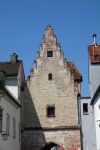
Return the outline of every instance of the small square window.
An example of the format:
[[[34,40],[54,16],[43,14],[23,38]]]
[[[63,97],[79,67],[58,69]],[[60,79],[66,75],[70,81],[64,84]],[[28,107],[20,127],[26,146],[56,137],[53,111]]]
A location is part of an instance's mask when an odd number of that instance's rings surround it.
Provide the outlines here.
[[[47,57],[53,57],[53,51],[47,51]]]
[[[88,114],[88,103],[83,103],[83,114]]]
[[[55,117],[55,106],[54,105],[52,106],[47,106],[47,117]]]

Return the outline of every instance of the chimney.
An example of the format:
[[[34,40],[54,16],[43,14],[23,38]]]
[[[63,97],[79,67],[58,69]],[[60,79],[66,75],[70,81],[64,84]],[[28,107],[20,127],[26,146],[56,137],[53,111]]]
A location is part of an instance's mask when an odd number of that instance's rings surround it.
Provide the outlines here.
[[[17,57],[18,59],[18,55],[15,54],[17,53],[13,53],[11,56],[11,61],[10,59],[11,63],[16,63],[18,61]]]
[[[95,34],[93,34],[92,38],[93,36],[93,44],[97,44],[96,41],[96,39],[97,35]]]

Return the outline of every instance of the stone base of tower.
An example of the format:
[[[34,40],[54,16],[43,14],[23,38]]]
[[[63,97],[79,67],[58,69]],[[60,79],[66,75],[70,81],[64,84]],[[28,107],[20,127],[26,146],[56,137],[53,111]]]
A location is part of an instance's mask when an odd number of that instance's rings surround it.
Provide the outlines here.
[[[46,146],[51,144],[51,143],[58,146],[59,148],[61,145],[62,149],[63,150],[81,150],[80,141],[80,129],[76,128],[78,129],[63,129],[65,128],[61,129],[56,129],[58,128],[52,129],[36,129],[29,128],[25,129],[22,133],[22,150],[49,150],[49,148],[45,148],[45,144]],[[51,146],[47,146],[49,147]]]

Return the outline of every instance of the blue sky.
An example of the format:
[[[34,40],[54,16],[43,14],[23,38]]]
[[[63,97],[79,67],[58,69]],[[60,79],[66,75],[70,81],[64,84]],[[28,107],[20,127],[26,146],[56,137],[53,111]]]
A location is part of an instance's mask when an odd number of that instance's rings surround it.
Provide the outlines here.
[[[92,34],[95,33],[97,34],[97,43],[100,43],[100,0],[0,0],[0,61],[6,61],[10,59],[10,55],[14,52],[18,54],[20,59],[22,59],[24,63],[25,75],[28,75],[33,62],[36,56],[36,52],[39,50],[39,46],[41,42],[45,27],[50,23],[54,29],[55,33],[64,53],[65,58],[74,62],[79,70],[83,77],[82,90],[82,95],[85,96],[89,94],[88,85],[88,51],[87,49],[88,45],[92,43]]]

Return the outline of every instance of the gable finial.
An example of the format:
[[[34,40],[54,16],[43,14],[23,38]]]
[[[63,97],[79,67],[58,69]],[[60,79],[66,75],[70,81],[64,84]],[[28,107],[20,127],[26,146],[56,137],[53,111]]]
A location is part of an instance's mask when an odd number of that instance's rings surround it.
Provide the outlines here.
[[[54,35],[53,29],[51,25],[50,24],[46,27],[45,32],[45,36],[50,36]]]

